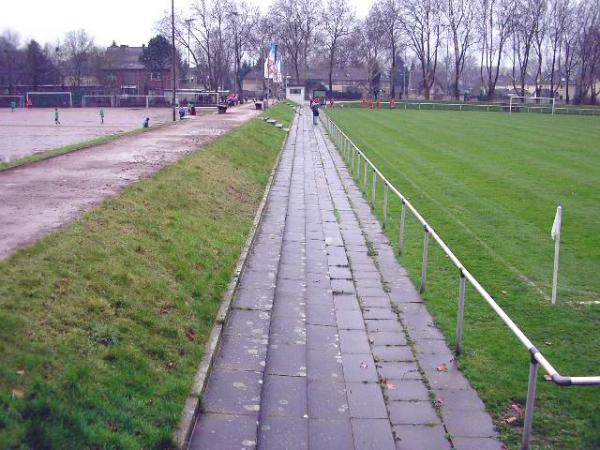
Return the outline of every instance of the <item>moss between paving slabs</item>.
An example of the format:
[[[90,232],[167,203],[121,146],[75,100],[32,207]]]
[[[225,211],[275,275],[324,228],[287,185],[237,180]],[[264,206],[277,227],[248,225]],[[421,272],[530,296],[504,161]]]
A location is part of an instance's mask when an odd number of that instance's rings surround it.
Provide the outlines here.
[[[148,179],[130,186],[118,197],[108,201],[73,224],[0,264],[0,448],[169,448],[203,350],[203,346],[247,235],[284,136],[282,131],[256,119]],[[294,112],[286,106],[288,120]]]

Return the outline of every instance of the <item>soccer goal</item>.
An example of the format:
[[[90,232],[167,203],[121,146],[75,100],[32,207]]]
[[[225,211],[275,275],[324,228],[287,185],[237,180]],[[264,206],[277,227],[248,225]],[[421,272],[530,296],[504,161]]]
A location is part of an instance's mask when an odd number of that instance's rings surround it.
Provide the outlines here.
[[[64,91],[62,92],[27,92],[26,97],[27,100],[31,100],[33,107],[72,107],[73,105],[72,96],[71,92]]]
[[[15,106],[20,108],[24,106],[24,96],[16,95],[0,95],[0,106],[5,107],[11,107],[13,102],[14,102]]]
[[[112,95],[82,95],[82,107],[115,107],[115,97]]]
[[[167,95],[168,96],[162,95],[147,95],[147,107],[172,107],[172,97]],[[178,98],[176,98],[176,104],[180,104]]]
[[[509,113],[522,111],[548,113],[554,115],[555,111],[555,98],[551,97],[520,96],[511,95],[509,98]]]
[[[116,107],[147,107],[147,95],[133,95],[124,94],[116,96]]]

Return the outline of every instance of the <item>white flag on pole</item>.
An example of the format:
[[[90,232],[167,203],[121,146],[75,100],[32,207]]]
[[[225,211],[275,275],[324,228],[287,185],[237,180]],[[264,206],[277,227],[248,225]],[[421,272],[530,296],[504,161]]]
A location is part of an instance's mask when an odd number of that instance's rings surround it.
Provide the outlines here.
[[[554,241],[556,239],[556,235],[560,233],[562,217],[562,207],[558,205],[556,212],[554,220],[551,231],[551,237]]]

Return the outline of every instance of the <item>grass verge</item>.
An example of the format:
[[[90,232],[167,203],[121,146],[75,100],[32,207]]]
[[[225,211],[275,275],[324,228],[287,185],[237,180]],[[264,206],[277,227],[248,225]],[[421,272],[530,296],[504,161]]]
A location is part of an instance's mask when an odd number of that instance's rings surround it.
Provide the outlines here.
[[[48,159],[76,151],[108,143],[127,136],[133,136],[151,131],[168,126],[174,125],[181,122],[167,122],[148,128],[141,128],[113,134],[92,139],[52,149],[6,162],[0,162],[0,172],[6,170],[27,164]]]
[[[283,124],[284,127],[290,127],[295,109],[286,105],[287,101],[283,101],[274,107],[273,106],[268,109],[261,114],[262,117],[267,117],[272,118]],[[292,101],[288,103],[293,103]]]
[[[575,376],[598,375],[600,309],[598,303],[600,259],[597,226],[600,216],[597,182],[600,155],[596,143],[600,138],[599,118],[587,117],[440,111],[373,111],[337,107],[330,115],[399,190],[410,199],[466,266],[562,374]],[[468,289],[466,299],[464,351],[459,363],[495,418],[503,439],[512,448],[518,448],[523,417],[513,420],[515,409],[510,405],[525,403],[529,363],[528,353],[507,328],[473,289]],[[540,369],[532,448],[577,449],[600,448],[600,387],[559,387],[544,380]],[[455,338],[459,273],[435,244],[430,246],[426,301],[439,326],[453,345]],[[422,261],[423,229],[408,213],[405,251],[399,261],[408,269],[414,283],[418,286]],[[560,294],[557,306],[550,303],[554,242],[549,238],[555,209],[560,201],[565,210],[561,248]],[[387,235],[397,245],[401,202],[394,199],[391,204]],[[383,185],[379,182],[375,212],[383,217]],[[372,179],[369,173],[368,185],[369,199]]]
[[[107,201],[78,221],[0,264],[0,448],[172,448],[172,437],[215,316],[247,235],[272,167],[285,135],[279,130],[259,120],[253,120],[154,176],[130,186],[118,197]]]

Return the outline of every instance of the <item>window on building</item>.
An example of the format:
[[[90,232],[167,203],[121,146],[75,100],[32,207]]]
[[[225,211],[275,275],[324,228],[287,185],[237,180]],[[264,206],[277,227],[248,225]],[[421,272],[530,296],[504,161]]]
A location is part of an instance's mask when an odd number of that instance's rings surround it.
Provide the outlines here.
[[[293,95],[300,95],[302,93],[300,88],[290,88],[290,94]]]
[[[151,72],[150,75],[150,80],[155,81],[160,81],[162,77],[160,72]]]

